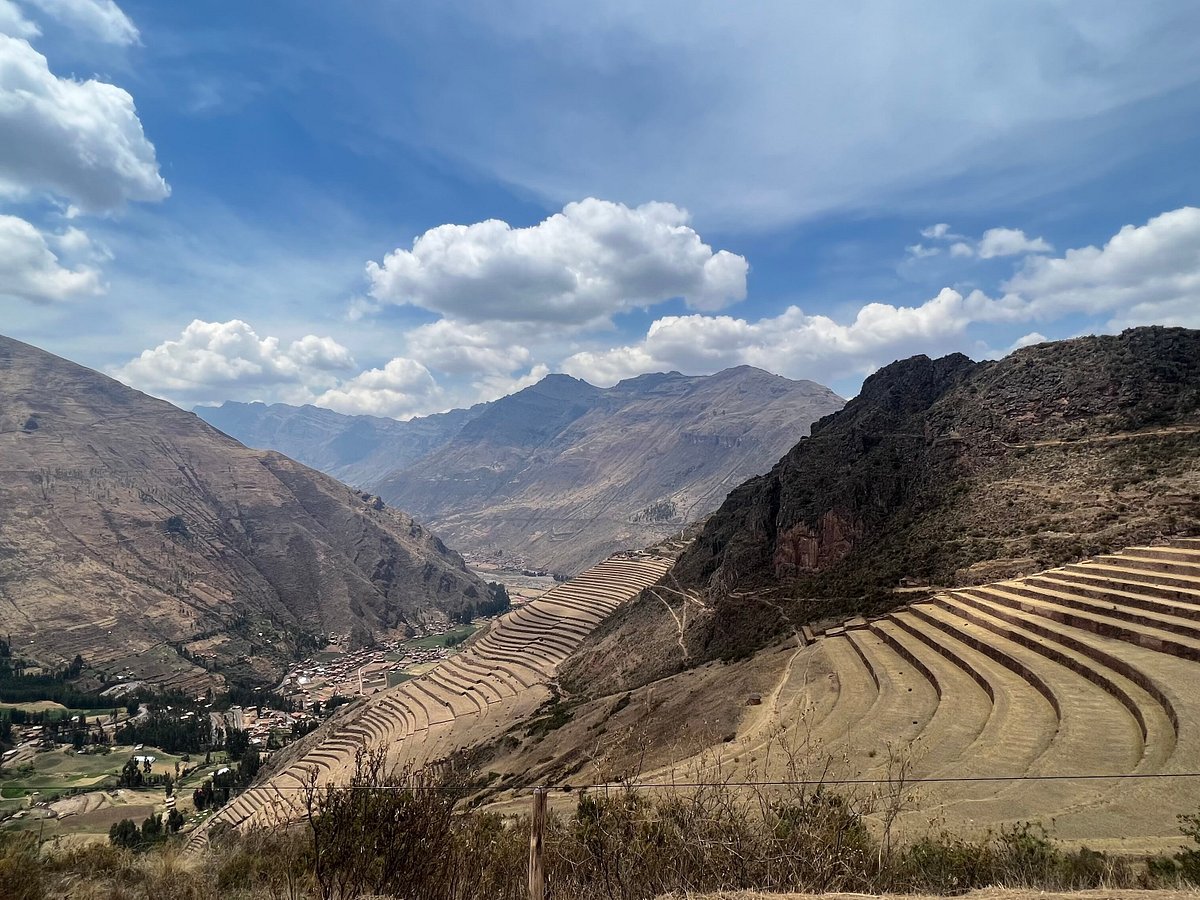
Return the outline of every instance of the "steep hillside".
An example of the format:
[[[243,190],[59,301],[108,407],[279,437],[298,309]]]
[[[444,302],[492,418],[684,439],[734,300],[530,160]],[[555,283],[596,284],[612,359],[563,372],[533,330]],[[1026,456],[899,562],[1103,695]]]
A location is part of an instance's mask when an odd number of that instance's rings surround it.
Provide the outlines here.
[[[403,422],[367,417],[351,417],[313,408],[235,404],[195,411],[246,444],[276,449],[379,495],[426,521],[457,548],[567,573],[578,572],[614,551],[651,544],[714,510],[731,487],[771,466],[818,418],[840,408],[843,401],[826,388],[811,382],[794,382],[747,366],[707,376],[689,377],[674,373],[643,375],[604,390],[565,375],[553,375],[513,395],[467,409]]]
[[[1200,525],[1200,331],[1140,327],[1116,337],[1090,337],[1022,349],[1002,360],[976,363],[960,355],[934,360],[921,356],[895,363],[873,375],[844,410],[823,420],[769,472],[733,490],[673,571],[674,600],[690,609],[684,634],[658,599],[647,597],[621,611],[564,669],[567,679],[597,688],[642,682],[710,658],[740,656],[802,624],[891,607],[900,585],[965,585],[1025,573],[1163,535],[1194,532]],[[634,659],[621,650],[636,633],[644,658]]]
[[[413,520],[277,453],[249,450],[191,415],[91,371],[9,338],[0,338],[0,630],[19,642],[24,654],[54,665],[81,653],[87,663],[109,674],[173,684],[200,684],[227,679],[260,682],[274,680],[298,649],[310,650],[316,636],[362,628],[382,631],[460,611],[488,591],[459,558]]]
[[[826,388],[811,382],[794,382],[746,366],[699,378],[672,373],[640,376],[603,391],[566,376],[550,376],[537,385],[489,405],[447,445],[377,485],[379,494],[425,518],[455,546],[479,552],[497,552],[561,572],[575,572],[619,549],[649,545],[715,509],[732,486],[770,466],[818,417],[841,407],[843,401]]]
[[[295,460],[324,472],[348,484],[366,487],[384,478],[395,469],[405,467],[450,441],[480,408],[460,409],[403,422],[385,417],[344,415],[318,407],[228,401],[218,407],[198,407],[193,411],[210,424],[250,447],[276,450]]]

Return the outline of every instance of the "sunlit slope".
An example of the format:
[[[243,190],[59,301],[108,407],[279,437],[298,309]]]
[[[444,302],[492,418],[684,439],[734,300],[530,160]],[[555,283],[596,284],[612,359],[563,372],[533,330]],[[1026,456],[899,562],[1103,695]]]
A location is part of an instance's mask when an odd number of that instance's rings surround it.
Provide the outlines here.
[[[813,763],[834,759],[831,778],[886,779],[898,772],[896,759],[909,760],[911,779],[926,779],[911,798],[907,824],[925,828],[932,816],[952,830],[967,832],[1038,819],[1062,838],[1100,847],[1154,850],[1178,844],[1177,813],[1195,811],[1193,780],[1174,776],[1200,771],[1200,538],[1179,538],[1161,546],[1137,547],[1027,577],[939,594],[872,620],[856,619],[808,642],[801,633],[775,688],[760,706],[748,708],[735,742],[653,773],[649,780],[679,779],[680,774],[719,768],[724,779],[787,778],[789,758],[777,752],[772,762],[765,748],[787,745]]]

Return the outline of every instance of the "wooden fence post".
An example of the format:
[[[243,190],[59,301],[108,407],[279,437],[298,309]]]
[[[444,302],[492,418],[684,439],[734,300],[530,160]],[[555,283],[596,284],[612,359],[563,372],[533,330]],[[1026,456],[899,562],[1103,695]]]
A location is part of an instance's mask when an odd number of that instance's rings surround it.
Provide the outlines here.
[[[547,807],[547,791],[544,787],[534,788],[531,824],[530,847],[528,878],[530,900],[545,900],[545,876],[543,852],[544,848],[544,831]]]

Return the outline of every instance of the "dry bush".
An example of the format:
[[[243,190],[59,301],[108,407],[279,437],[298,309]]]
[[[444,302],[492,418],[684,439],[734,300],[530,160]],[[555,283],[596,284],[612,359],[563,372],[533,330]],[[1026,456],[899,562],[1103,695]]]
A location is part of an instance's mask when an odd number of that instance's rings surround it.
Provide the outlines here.
[[[3,886],[3,896],[12,900],[42,900],[46,893],[42,871],[39,863],[37,840],[30,834],[10,834],[0,833],[0,886]]]

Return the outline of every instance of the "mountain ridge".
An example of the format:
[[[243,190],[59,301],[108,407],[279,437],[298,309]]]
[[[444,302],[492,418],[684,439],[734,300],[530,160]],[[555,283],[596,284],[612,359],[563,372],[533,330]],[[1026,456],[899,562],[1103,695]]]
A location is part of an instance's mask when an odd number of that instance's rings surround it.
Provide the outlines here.
[[[405,513],[387,507],[276,452],[250,450],[193,415],[93,371],[12,339],[0,337],[0,629],[19,636],[29,655],[54,663],[81,652],[89,666],[112,675],[175,686],[273,682],[290,659],[336,632],[407,630],[411,625],[444,620],[486,595],[487,587],[468,571],[462,559]]]
[[[458,412],[462,420],[411,420],[396,427],[375,425],[388,432],[371,451],[374,461],[387,458],[387,440],[398,440],[397,462],[388,472],[359,484],[427,521],[453,545],[480,555],[496,555],[526,565],[568,573],[587,567],[614,551],[653,544],[716,507],[729,486],[772,465],[814,420],[842,406],[843,399],[815,382],[794,381],[745,365],[705,376],[687,376],[676,372],[643,374],[602,389],[566,375],[552,375],[514,394]],[[249,443],[287,447],[286,439],[244,425],[242,434],[216,410],[198,411],[219,428],[223,422]],[[414,457],[404,430],[445,426],[424,455]],[[307,460],[319,465],[330,441],[319,437]],[[348,431],[356,423],[352,417],[342,421]]]

